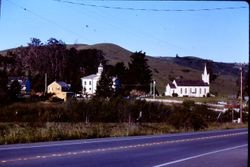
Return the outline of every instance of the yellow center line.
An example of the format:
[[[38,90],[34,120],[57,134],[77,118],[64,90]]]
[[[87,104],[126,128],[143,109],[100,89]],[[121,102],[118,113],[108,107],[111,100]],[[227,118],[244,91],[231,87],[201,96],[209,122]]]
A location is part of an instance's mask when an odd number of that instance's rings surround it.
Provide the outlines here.
[[[103,148],[94,149],[77,151],[73,152],[61,153],[55,154],[42,155],[38,155],[30,157],[17,158],[13,159],[0,160],[0,164],[3,163],[7,163],[19,161],[35,160],[42,159],[57,157],[70,156],[82,154],[86,154],[93,153],[110,151],[123,150],[135,148],[141,148],[154,146],[158,145],[162,145],[176,143],[187,142],[203,140],[209,139],[220,138],[235,136],[244,135],[244,134],[248,134],[248,132],[240,132],[238,133],[234,133],[221,135],[211,136],[202,137],[192,138],[183,139],[166,141],[156,142],[146,143],[142,144],[130,145],[113,147]]]

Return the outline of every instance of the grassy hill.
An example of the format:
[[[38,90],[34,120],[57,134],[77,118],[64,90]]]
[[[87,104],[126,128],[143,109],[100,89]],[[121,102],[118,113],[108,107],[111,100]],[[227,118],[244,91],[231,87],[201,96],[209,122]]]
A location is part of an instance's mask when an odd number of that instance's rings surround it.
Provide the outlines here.
[[[190,56],[184,57],[155,57],[147,56],[149,66],[150,66],[153,73],[153,79],[155,79],[157,84],[157,88],[160,94],[164,93],[166,84],[170,82],[174,78],[178,78],[196,80],[201,79],[201,74],[203,71],[205,63],[208,60]],[[214,62],[212,61],[213,71],[218,76],[216,80],[211,83],[211,89],[212,93],[215,93],[221,96],[235,95],[240,87],[236,85],[236,81],[239,77],[239,71],[238,64],[233,63]],[[109,64],[114,64],[118,62],[124,62],[126,66],[130,59],[131,52],[128,50],[117,45],[109,43],[101,43],[103,44],[88,45],[84,45],[80,44],[76,45],[68,45],[68,47],[74,47],[78,50],[85,49],[99,49],[103,51],[105,57],[108,61]],[[249,66],[245,66],[246,70]]]
[[[156,81],[157,88],[160,94],[164,94],[166,84],[170,82],[174,78],[178,78],[196,80],[201,79],[201,75],[204,69],[204,65],[207,60],[195,57],[187,56],[189,57],[155,57],[147,56],[149,66],[150,66],[153,73],[153,77]],[[211,92],[217,94],[221,96],[235,95],[240,85],[236,85],[236,81],[239,77],[239,64],[235,63],[230,63],[214,62],[212,60],[213,72],[218,76],[216,80],[211,83]],[[79,44],[67,45],[68,48],[74,47],[78,50],[89,49],[95,49],[102,50],[104,54],[105,59],[107,59],[109,64],[113,65],[118,62],[123,62],[126,66],[130,60],[130,56],[132,52],[120,46],[110,43],[99,43],[101,44],[89,45],[83,44]],[[4,55],[8,50],[0,51],[0,54]],[[248,68],[248,64],[243,67],[247,70]]]

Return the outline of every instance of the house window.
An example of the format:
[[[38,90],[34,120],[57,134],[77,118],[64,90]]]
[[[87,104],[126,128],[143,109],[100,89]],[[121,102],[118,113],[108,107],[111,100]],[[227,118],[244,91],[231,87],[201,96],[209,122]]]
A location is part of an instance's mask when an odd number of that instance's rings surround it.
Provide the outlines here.
[[[202,93],[201,87],[199,90],[200,94]]]
[[[180,94],[182,94],[182,88],[180,88]]]
[[[204,94],[206,94],[206,88],[204,88]]]
[[[57,87],[56,91],[57,89],[59,92],[60,88],[61,87]]]
[[[185,94],[187,94],[187,88],[185,88]]]
[[[192,88],[190,88],[190,93],[192,93]]]
[[[89,85],[91,85],[91,81],[89,81]]]
[[[86,81],[84,81],[84,85],[87,85]]]
[[[91,88],[88,89],[91,91]]]
[[[194,93],[196,93],[196,88],[194,88]]]

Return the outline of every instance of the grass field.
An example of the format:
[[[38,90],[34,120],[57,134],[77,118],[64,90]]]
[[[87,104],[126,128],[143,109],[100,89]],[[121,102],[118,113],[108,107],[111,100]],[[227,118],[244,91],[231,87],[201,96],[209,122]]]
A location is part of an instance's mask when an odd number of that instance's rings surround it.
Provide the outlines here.
[[[105,137],[133,136],[138,135],[153,135],[184,132],[191,131],[193,129],[176,129],[173,127],[164,123],[144,123],[140,124],[136,123],[131,124],[127,123],[91,123],[87,124],[83,123],[50,122],[44,123],[16,123],[12,122],[10,123],[0,123],[0,144],[26,143],[34,142],[51,141],[74,139],[98,138]],[[205,129],[203,131],[209,130],[228,129],[248,127],[248,124],[224,123],[212,123]]]

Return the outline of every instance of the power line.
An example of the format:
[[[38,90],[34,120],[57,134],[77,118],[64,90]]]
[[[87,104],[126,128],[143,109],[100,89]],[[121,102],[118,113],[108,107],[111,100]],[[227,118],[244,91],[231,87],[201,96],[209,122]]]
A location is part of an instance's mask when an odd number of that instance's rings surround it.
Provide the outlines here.
[[[35,16],[49,23],[54,25],[67,32],[73,34],[78,37],[81,36],[84,38],[87,38],[82,36],[82,35],[70,30],[67,28],[63,26],[62,26],[55,22],[40,15],[32,11],[27,8],[22,6],[15,3],[11,0],[5,0],[11,3],[13,5],[21,9],[22,10],[31,14],[34,16]],[[0,1],[1,3],[1,0]]]
[[[78,2],[75,2],[67,0],[52,0],[54,1],[76,5],[78,5],[90,7],[95,7],[109,9],[124,10],[139,11],[143,11],[160,12],[191,12],[208,11],[225,10],[231,10],[247,8],[246,6],[232,7],[223,7],[209,8],[191,9],[156,9],[142,8],[124,7],[117,6],[111,7],[113,6],[100,5],[90,4]]]

